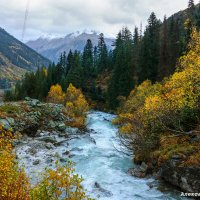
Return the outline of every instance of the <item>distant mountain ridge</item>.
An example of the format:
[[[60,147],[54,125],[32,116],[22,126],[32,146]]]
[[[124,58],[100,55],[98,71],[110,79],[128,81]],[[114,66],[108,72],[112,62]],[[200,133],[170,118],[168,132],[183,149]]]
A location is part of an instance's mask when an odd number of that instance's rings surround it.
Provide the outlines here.
[[[27,71],[34,71],[38,68],[36,67],[40,67],[43,65],[47,66],[51,63],[50,60],[49,60],[32,49],[15,38],[7,32],[4,29],[0,28],[0,78],[1,82],[6,82],[1,80],[7,80],[14,81],[20,79],[23,74]],[[0,86],[2,85],[1,83]]]
[[[79,32],[71,33],[67,35],[64,37],[48,38],[48,36],[46,37],[41,37],[35,40],[29,41],[26,43],[28,46],[52,61],[57,62],[61,52],[62,54],[65,50],[67,54],[71,48],[72,51],[77,50],[82,52],[86,43],[87,39],[91,39],[93,45],[97,45],[98,43],[99,34],[93,31],[89,33],[85,32]],[[110,50],[115,39],[105,37],[105,41],[108,47]]]

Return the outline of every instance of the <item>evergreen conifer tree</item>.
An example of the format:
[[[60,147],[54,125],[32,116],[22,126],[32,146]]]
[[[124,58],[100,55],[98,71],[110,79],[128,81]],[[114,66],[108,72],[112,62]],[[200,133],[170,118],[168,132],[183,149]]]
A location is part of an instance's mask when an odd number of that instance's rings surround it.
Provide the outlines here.
[[[151,14],[148,20],[148,24],[144,34],[144,36],[142,40],[140,56],[139,67],[139,83],[143,82],[144,80],[149,79],[154,82],[158,80],[158,69],[159,59],[160,43],[159,45],[160,37],[160,22],[156,17],[155,13],[151,13]]]
[[[81,56],[79,52],[77,51],[75,51],[73,55],[73,63],[70,69],[66,79],[67,84],[67,88],[71,82],[75,87],[80,88],[83,86],[83,79],[84,77],[83,70],[81,62]]]
[[[105,42],[103,33],[102,33],[99,35],[99,39],[97,48],[98,62],[97,60],[98,66],[97,65],[98,72],[101,72],[105,70],[106,68],[107,70],[108,64],[108,52],[107,47]]]
[[[168,68],[170,68],[169,57],[169,53],[168,36],[168,32],[167,19],[165,15],[161,31],[161,36],[160,53],[159,63],[158,72],[158,78],[160,81],[165,77],[169,76],[171,70]]]

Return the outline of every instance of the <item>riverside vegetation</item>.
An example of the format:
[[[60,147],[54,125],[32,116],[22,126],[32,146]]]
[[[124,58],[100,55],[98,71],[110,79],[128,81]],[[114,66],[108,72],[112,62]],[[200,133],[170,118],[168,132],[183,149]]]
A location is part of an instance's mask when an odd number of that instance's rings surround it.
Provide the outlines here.
[[[70,162],[64,167],[57,166],[55,170],[50,169],[45,171],[43,175],[43,179],[37,185],[33,186],[30,185],[29,180],[26,175],[23,169],[19,168],[15,160],[15,155],[12,151],[12,145],[11,141],[14,139],[13,134],[9,131],[5,131],[0,125],[0,131],[1,135],[0,140],[0,182],[1,186],[0,191],[0,198],[3,200],[13,199],[20,200],[27,200],[32,199],[37,200],[52,199],[66,199],[66,197],[62,198],[63,193],[70,200],[91,199],[86,196],[84,189],[81,187],[82,178],[75,174],[74,173],[74,163]]]
[[[29,130],[56,130],[61,131],[69,126],[84,128],[86,112],[90,103],[94,108],[99,108],[119,113],[113,123],[119,126],[119,137],[122,145],[133,152],[135,163],[142,164],[143,174],[159,172],[160,177],[188,192],[199,192],[200,184],[200,153],[199,149],[200,145],[199,115],[200,111],[200,21],[199,13],[200,5],[195,6],[194,1],[190,0],[186,15],[180,19],[173,16],[169,19],[165,18],[162,24],[152,12],[143,35],[136,27],[133,37],[128,28],[124,28],[119,33],[115,42],[113,51],[108,52],[102,33],[100,37],[98,46],[93,48],[92,43],[88,39],[83,53],[70,51],[68,56],[63,53],[58,64],[52,64],[47,68],[39,68],[36,73],[27,73],[21,81],[17,83],[15,88],[5,94],[5,100],[12,101],[22,100],[27,96],[52,103],[41,103],[37,100],[26,99],[26,102],[6,103],[0,107],[2,122],[5,128],[1,130],[1,137],[3,141],[10,141],[9,125],[13,124],[13,132],[29,133]],[[30,198],[41,199],[46,195],[51,194],[46,199],[57,199],[62,196],[64,186],[69,196],[73,192],[71,199],[87,199],[85,193],[80,184],[81,179],[77,178],[72,180],[73,186],[67,184],[58,174],[68,171],[70,175],[74,172],[72,163],[67,164],[67,168],[58,168],[54,171],[47,171],[42,182],[38,184],[35,189],[30,186],[23,171],[19,170],[13,156],[9,142],[1,142],[9,145],[3,146],[0,154],[3,158],[5,152],[9,155],[4,159],[9,159],[15,177],[22,176],[24,181],[17,185],[17,191],[10,192],[10,186],[5,185],[6,195],[18,195],[12,199],[17,199],[20,191],[23,199]],[[30,117],[36,119],[36,124],[27,129],[27,122],[24,126],[22,122],[25,118],[30,123]],[[141,172],[135,169],[129,172],[137,176],[141,176]],[[10,178],[2,170],[1,174],[5,181]]]
[[[177,168],[182,166],[182,170],[193,167],[196,171],[197,179],[199,175],[200,157],[200,132],[199,128],[200,98],[200,32],[194,29],[191,36],[191,41],[189,44],[187,54],[181,57],[176,71],[170,78],[166,78],[160,83],[153,84],[149,81],[144,82],[133,90],[127,99],[119,109],[119,116],[113,121],[120,126],[120,137],[124,144],[130,149],[134,151],[136,162],[140,163],[144,161],[148,163],[150,169],[163,166],[163,164],[172,159],[175,159]],[[198,192],[200,185],[198,180],[197,182],[191,183],[187,186],[183,184],[181,187],[185,190],[194,191]],[[171,179],[165,175],[166,171],[162,173],[167,180]],[[181,183],[174,183],[180,187]],[[185,180],[188,181],[194,181],[191,176],[191,180]]]
[[[22,167],[19,168],[13,148],[15,144],[18,141],[21,134],[27,134],[31,136],[35,136],[38,130],[60,131],[64,131],[68,125],[75,127],[83,128],[85,118],[85,114],[88,109],[88,105],[81,91],[70,85],[65,94],[62,92],[61,86],[55,85],[57,86],[52,86],[48,96],[48,101],[53,102],[48,104],[42,103],[35,99],[26,98],[26,101],[18,102],[6,103],[0,106],[0,114],[1,120],[0,133],[0,183],[1,187],[0,192],[0,199],[5,200],[11,199],[15,200],[27,200],[31,199],[38,200],[50,199],[54,200],[58,199],[81,200],[90,199],[86,194],[81,184],[83,179],[75,173],[74,167],[74,163],[68,161],[66,165],[62,167],[57,164],[56,170],[51,169],[47,169],[44,173],[40,182],[33,186],[31,184]],[[59,105],[54,103],[64,103],[66,106]],[[53,139],[49,137],[49,141]]]

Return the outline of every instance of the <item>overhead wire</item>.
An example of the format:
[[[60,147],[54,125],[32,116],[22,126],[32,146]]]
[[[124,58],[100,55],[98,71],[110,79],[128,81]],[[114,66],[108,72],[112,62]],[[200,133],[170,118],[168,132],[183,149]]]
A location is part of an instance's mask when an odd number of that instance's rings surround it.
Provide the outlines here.
[[[25,13],[23,27],[22,33],[22,37],[21,41],[23,42],[25,34],[26,29],[26,25],[28,17],[30,4],[30,0],[27,0]]]

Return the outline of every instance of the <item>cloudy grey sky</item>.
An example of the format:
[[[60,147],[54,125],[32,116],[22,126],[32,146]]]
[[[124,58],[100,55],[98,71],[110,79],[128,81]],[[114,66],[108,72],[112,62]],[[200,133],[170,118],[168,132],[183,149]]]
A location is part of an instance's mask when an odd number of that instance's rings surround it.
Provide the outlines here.
[[[145,24],[148,17],[153,10],[156,13],[158,17],[162,19],[165,13],[168,16],[187,7],[188,0],[111,0],[30,0],[30,5],[24,40],[34,39],[46,34],[57,35],[64,35],[79,30],[79,31],[88,30],[95,30],[103,33],[108,36],[115,36],[122,26],[127,25],[132,31],[135,25],[139,26],[141,22]],[[0,0],[0,26],[19,39],[21,39],[24,16],[26,8],[27,0]],[[198,0],[195,1],[197,4]]]

